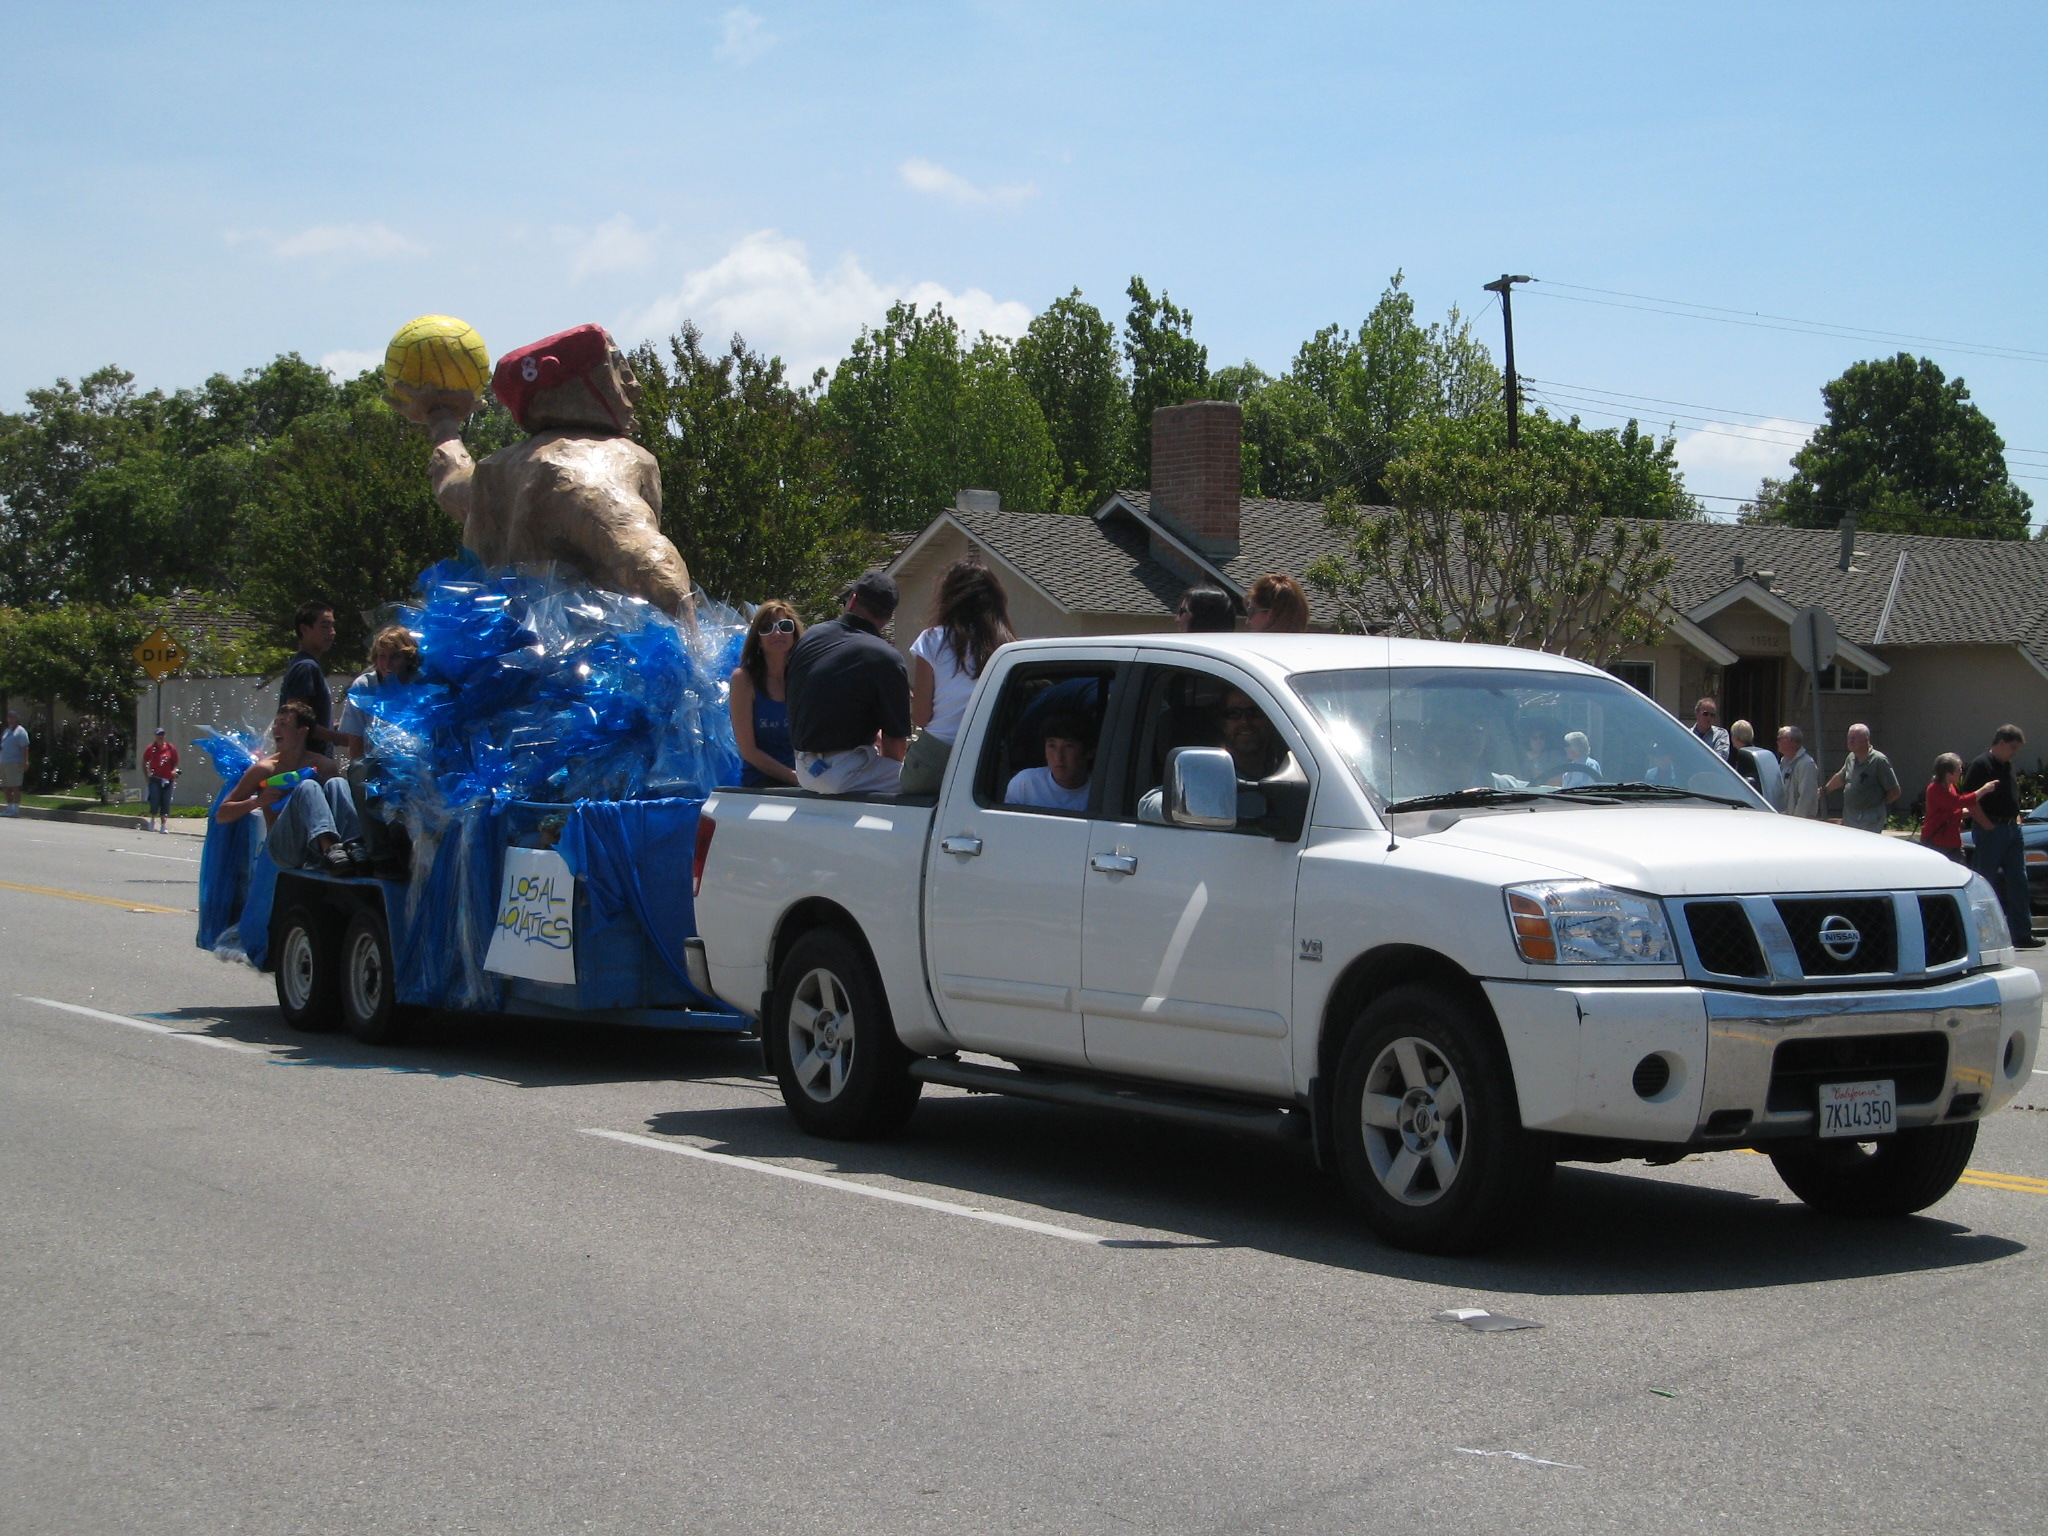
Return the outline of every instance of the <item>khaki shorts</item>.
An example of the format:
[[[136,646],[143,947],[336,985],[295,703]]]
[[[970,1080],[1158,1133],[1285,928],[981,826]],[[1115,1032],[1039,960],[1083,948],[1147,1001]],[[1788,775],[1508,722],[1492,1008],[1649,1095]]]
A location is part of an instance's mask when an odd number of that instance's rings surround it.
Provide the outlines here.
[[[11,763],[0,763],[0,789],[18,789],[22,787],[25,773],[25,764]]]

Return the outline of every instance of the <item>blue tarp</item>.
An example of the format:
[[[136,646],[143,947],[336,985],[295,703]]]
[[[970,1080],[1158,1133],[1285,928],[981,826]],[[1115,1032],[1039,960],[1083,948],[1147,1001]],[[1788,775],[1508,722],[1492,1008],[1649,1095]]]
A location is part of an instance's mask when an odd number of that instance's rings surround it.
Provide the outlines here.
[[[629,916],[637,922],[669,973],[709,1007],[723,1008],[716,1000],[705,998],[688,982],[684,941],[695,933],[691,875],[702,800],[673,799],[629,802],[581,802],[567,817],[557,849],[584,887],[593,926],[602,928]]]
[[[260,816],[254,814],[225,824],[212,817],[253,760],[253,743],[238,733],[221,733],[199,739],[193,745],[210,760],[223,781],[211,804],[201,859],[198,946],[230,959],[240,957],[259,967],[264,963],[276,870],[264,854]]]

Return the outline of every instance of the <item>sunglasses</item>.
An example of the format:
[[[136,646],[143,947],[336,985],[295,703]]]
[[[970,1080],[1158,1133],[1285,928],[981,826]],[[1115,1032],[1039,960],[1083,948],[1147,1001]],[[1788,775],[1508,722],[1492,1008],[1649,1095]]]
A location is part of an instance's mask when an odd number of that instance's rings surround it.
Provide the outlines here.
[[[1227,721],[1236,722],[1258,720],[1263,718],[1262,712],[1254,707],[1234,707],[1223,710],[1223,718]]]
[[[779,618],[767,626],[761,633],[786,634],[794,634],[796,629],[796,622],[789,618]]]

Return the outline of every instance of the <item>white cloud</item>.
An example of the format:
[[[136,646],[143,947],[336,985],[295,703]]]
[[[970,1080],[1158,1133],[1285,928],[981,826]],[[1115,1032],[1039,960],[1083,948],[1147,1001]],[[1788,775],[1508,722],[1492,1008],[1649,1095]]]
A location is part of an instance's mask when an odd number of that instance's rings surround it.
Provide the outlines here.
[[[823,273],[814,271],[804,243],[762,230],[741,239],[716,263],[687,275],[679,289],[631,317],[623,329],[637,336],[665,336],[693,320],[711,343],[722,346],[736,331],[754,348],[781,356],[797,380],[843,356],[863,325],[879,322],[895,300],[906,299],[923,307],[941,304],[970,337],[979,330],[1010,337],[1023,334],[1033,314],[1023,302],[998,300],[981,288],[955,292],[933,282],[888,285],[871,276],[851,254]]]
[[[904,183],[920,193],[943,197],[963,205],[973,205],[1013,207],[1036,194],[1036,188],[1029,183],[983,189],[965,177],[931,161],[916,157],[903,161],[898,170]]]
[[[556,242],[571,249],[571,276],[579,281],[588,276],[643,268],[651,264],[656,253],[652,232],[641,230],[630,215],[621,213],[587,231],[558,226],[553,232]]]
[[[726,12],[721,19],[721,41],[715,52],[717,57],[739,64],[752,62],[773,47],[779,39],[767,30],[764,18],[745,7],[738,7]]]
[[[229,244],[255,241],[268,246],[272,254],[283,259],[330,259],[344,261],[372,261],[426,253],[427,248],[381,223],[362,224],[331,224],[314,226],[295,235],[279,236],[267,230],[228,232]]]
[[[1706,429],[1680,432],[1676,445],[1676,456],[1690,491],[1707,495],[1751,497],[1765,476],[1782,478],[1790,473],[1790,459],[1814,429],[1802,423],[1777,418],[1755,423],[1710,423]],[[1732,511],[1733,503],[1719,502],[1709,510]]]
[[[383,353],[342,349],[338,349],[320,355],[319,365],[338,380],[346,381],[355,378],[368,368],[381,362]]]

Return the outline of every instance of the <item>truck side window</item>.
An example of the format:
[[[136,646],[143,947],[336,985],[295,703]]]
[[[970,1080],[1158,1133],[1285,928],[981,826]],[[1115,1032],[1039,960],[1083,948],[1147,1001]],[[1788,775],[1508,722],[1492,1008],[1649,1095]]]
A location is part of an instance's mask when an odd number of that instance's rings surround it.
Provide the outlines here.
[[[1256,783],[1287,771],[1294,759],[1285,741],[1256,699],[1227,679],[1193,669],[1157,667],[1149,674],[1135,724],[1131,800],[1141,822],[1154,819],[1146,813],[1147,797],[1163,785],[1167,758],[1174,749],[1192,746],[1222,748],[1233,756],[1240,780]]]
[[[980,806],[1061,815],[1088,815],[1097,779],[1096,758],[1115,668],[1091,663],[1047,663],[1017,667],[1010,672],[985,737],[975,779],[975,800]]]

